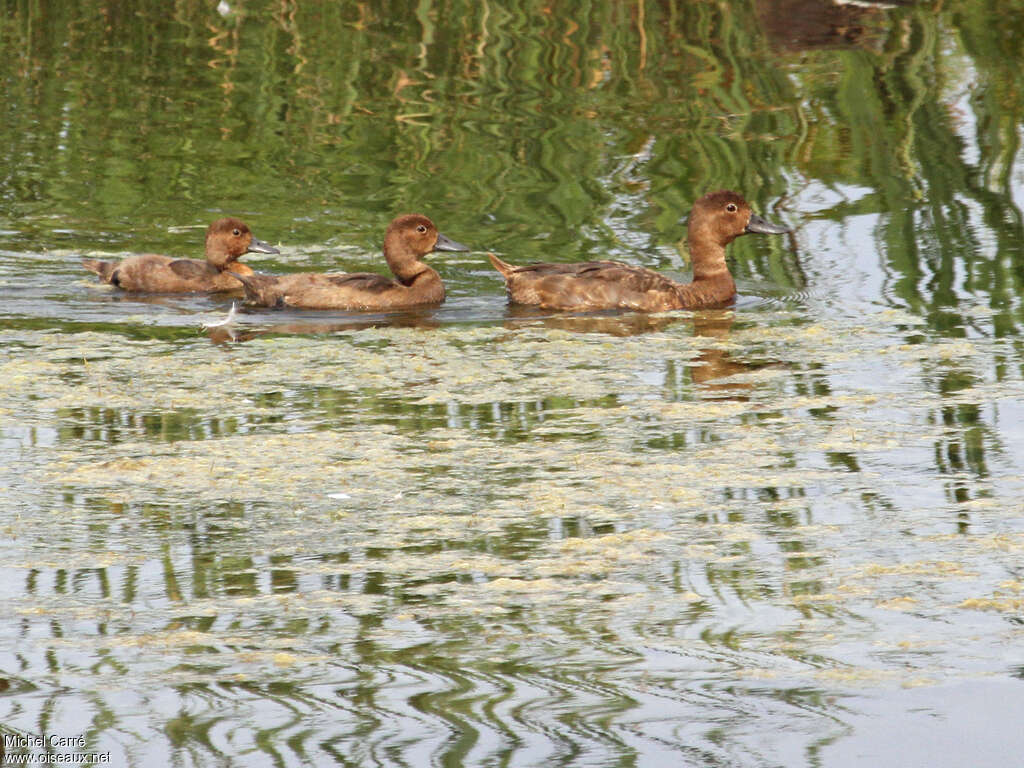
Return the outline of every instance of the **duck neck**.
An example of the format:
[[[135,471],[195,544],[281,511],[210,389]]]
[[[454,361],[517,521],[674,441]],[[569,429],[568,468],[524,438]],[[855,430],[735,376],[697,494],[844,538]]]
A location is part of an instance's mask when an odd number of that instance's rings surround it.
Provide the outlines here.
[[[389,243],[385,243],[384,255],[389,267],[399,282],[425,301],[436,302],[443,301],[445,293],[440,275],[416,255],[401,248],[388,248]]]
[[[389,268],[402,285],[409,285],[426,270],[433,272],[432,268],[413,254],[394,251],[385,247],[384,255]]]
[[[717,242],[708,238],[694,237],[692,232],[689,238],[689,247],[693,269],[693,278],[690,284],[681,287],[691,302],[696,302],[705,307],[726,302],[735,295],[735,283],[726,263],[725,247]]]
[[[432,268],[420,261],[421,270],[407,279],[399,278],[400,282],[416,295],[416,298],[426,303],[440,303],[444,301],[445,291],[440,275]]]

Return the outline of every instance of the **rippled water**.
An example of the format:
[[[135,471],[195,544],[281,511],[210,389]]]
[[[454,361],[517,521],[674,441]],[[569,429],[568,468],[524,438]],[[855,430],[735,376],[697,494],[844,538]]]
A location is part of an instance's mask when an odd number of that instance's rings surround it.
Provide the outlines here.
[[[1024,13],[1005,4],[838,6],[792,2],[423,6],[235,4],[225,17],[206,5],[71,6],[10,4],[2,17],[5,169],[0,175],[0,591],[0,729],[7,738],[65,737],[116,765],[1004,766],[1024,753],[1017,715],[1024,703],[1024,436],[1022,76],[1016,63]],[[224,212],[241,216],[282,255],[247,259],[260,270],[380,269],[379,238],[390,217],[421,209],[473,253],[434,256],[450,293],[442,308],[376,315],[243,309],[232,329],[213,328],[238,296],[129,296],[96,284],[78,260],[147,251],[195,255],[207,222]],[[492,248],[512,261],[614,257],[685,276],[682,216],[699,193],[723,185],[744,191],[761,214],[794,227],[790,238],[741,238],[730,251],[741,294],[734,308],[698,313],[568,315],[510,308],[483,252]]]

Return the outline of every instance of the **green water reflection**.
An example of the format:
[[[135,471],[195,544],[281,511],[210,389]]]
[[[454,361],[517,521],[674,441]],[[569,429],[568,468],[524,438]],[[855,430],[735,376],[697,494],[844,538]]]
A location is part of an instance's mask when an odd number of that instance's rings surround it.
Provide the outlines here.
[[[1006,764],[1024,748],[1019,731],[1024,531],[1022,160],[1024,5],[1018,2],[843,4],[789,0],[730,2],[299,3],[242,3],[4,2],[0,26],[4,169],[0,173],[0,595],[0,732],[75,736],[124,765],[855,765],[899,755],[903,764]],[[256,268],[380,270],[380,234],[395,213],[420,209],[475,253],[436,260],[450,293],[443,308],[379,317],[247,310],[232,331],[200,328],[225,314],[232,297],[128,297],[96,286],[78,264],[81,255],[152,251],[196,255],[205,225],[223,212],[240,216],[283,253]],[[740,189],[760,212],[795,228],[790,238],[737,240],[730,255],[741,293],[735,309],[703,313],[565,316],[506,307],[501,282],[482,256],[490,248],[516,262],[614,257],[685,275],[684,216],[695,197],[718,186]]]

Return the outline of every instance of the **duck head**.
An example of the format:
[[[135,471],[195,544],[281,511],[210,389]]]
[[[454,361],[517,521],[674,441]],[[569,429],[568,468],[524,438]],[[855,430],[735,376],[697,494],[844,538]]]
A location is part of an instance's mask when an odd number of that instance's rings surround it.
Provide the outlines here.
[[[772,234],[782,234],[788,232],[787,228],[771,223],[753,213],[749,204],[742,196],[729,190],[720,190],[705,195],[694,204],[689,221],[689,229],[692,238],[695,234],[724,246],[729,244],[738,236],[749,233]]]
[[[788,232],[787,228],[767,221],[753,213],[749,204],[740,194],[727,190],[722,190],[706,194],[695,202],[688,223],[688,242],[693,263],[694,280],[728,270],[725,264],[725,247],[739,236],[750,233],[769,234],[782,234]]]
[[[278,254],[279,250],[256,238],[245,224],[236,218],[223,218],[212,223],[207,231],[205,245],[206,260],[222,271],[247,252]]]
[[[418,259],[433,251],[469,251],[468,247],[452,240],[439,232],[431,220],[422,214],[406,214],[395,218],[390,224],[385,235],[385,254],[392,252],[413,255]]]
[[[435,251],[468,251],[469,248],[441,234],[430,219],[420,214],[406,214],[395,218],[390,224],[385,235],[384,254],[391,271],[405,284],[429,268],[421,262],[424,256]]]

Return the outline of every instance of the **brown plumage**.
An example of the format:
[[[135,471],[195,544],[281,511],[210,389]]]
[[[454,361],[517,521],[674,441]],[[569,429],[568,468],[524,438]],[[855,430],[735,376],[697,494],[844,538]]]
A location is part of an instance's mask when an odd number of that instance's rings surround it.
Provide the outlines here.
[[[100,280],[128,291],[170,293],[208,291],[229,291],[241,288],[239,281],[228,271],[253,273],[250,267],[239,262],[237,258],[248,252],[276,254],[278,250],[255,238],[244,223],[234,218],[225,218],[213,222],[207,230],[205,242],[205,260],[183,259],[154,254],[135,255],[116,263],[89,259],[81,261],[84,267],[98,275]]]
[[[785,228],[770,223],[753,214],[748,203],[739,194],[724,190],[705,195],[694,204],[688,223],[688,242],[693,268],[693,281],[687,284],[678,283],[652,270],[615,261],[553,264],[542,263],[525,266],[513,266],[488,253],[493,266],[505,277],[510,303],[535,305],[548,309],[585,311],[607,309],[624,309],[655,312],[676,309],[708,308],[725,305],[735,297],[735,284],[726,264],[724,248],[737,237],[747,233],[780,234],[786,232]]]
[[[466,251],[470,249],[440,234],[430,219],[417,213],[396,217],[390,224],[385,235],[383,254],[395,278],[373,273],[299,273],[277,276],[264,274],[236,275],[244,285],[248,299],[255,304],[274,307],[283,306],[314,309],[385,310],[442,303],[446,295],[439,273],[422,261],[423,256],[434,251]]]

